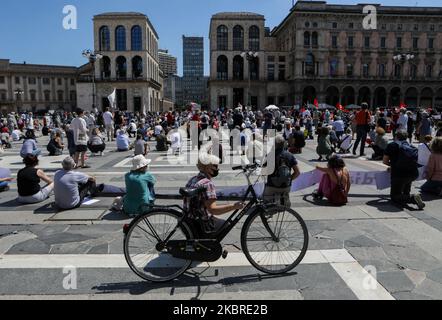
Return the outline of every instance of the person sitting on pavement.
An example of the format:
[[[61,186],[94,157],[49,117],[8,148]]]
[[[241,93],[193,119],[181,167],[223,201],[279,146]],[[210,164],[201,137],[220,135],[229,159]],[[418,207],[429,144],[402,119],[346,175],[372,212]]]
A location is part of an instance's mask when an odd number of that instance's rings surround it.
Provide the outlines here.
[[[53,138],[50,140],[47,146],[47,149],[49,153],[49,156],[57,156],[62,155],[64,148],[64,144],[63,144],[60,131],[56,131]]]
[[[372,155],[372,160],[382,160],[384,155],[384,151],[385,151],[387,147],[389,142],[384,129],[381,127],[377,127],[376,130],[376,137],[374,141],[370,145],[371,149],[372,147],[374,152]]]
[[[433,139],[431,135],[428,135],[424,137],[424,142],[419,144],[418,147],[418,164],[421,166],[427,166],[430,156],[432,152],[431,149],[430,144],[432,140]]]
[[[74,158],[68,157],[63,160],[62,165],[63,169],[56,172],[54,178],[54,186],[55,204],[59,209],[66,210],[78,208],[86,197],[89,196],[94,197],[99,191],[96,185],[96,179],[80,172],[74,171],[75,165]]]
[[[20,141],[20,140],[24,139],[24,136],[20,130],[16,127],[15,127],[11,134],[12,140],[16,142],[16,141]]]
[[[38,148],[34,131],[35,130],[29,129],[26,131],[25,138],[20,153],[21,157],[24,158],[29,154],[31,154],[35,156],[39,156],[41,154],[41,150],[39,149]]]
[[[137,126],[134,119],[132,119],[129,124],[128,129],[128,134],[130,138],[133,137],[135,137],[137,133]]]
[[[415,204],[421,210],[426,206],[419,194],[411,195],[411,188],[412,182],[416,180],[419,176],[418,169],[418,150],[407,142],[408,136],[408,132],[398,130],[395,134],[395,141],[389,144],[384,153],[383,163],[388,166],[391,176],[391,188],[390,192],[391,200],[402,207],[411,204]]]
[[[338,139],[341,139],[341,137],[344,133],[345,126],[344,122],[340,116],[336,116],[334,121],[332,125],[332,126],[335,131],[336,135]]]
[[[91,153],[95,154],[100,153],[100,156],[102,156],[106,147],[105,143],[104,138],[101,134],[99,129],[97,128],[96,128],[92,130],[92,133],[88,142],[88,149],[89,149]]]
[[[9,169],[4,168],[0,168],[0,192],[5,192],[9,190],[9,183],[13,181],[13,178],[11,177],[11,173]]]
[[[290,208],[291,207],[290,196],[290,192],[292,183],[300,174],[300,172],[296,158],[289,152],[285,150],[285,140],[281,135],[275,136],[274,161],[273,172],[269,172],[272,167],[268,159],[264,164],[261,172],[263,176],[267,176],[267,180],[265,186],[263,196],[264,200],[271,201]]]
[[[194,208],[189,198],[184,198],[183,203],[183,207],[192,214],[192,218],[201,222],[200,226],[202,233],[212,233],[217,231],[224,224],[224,220],[214,217],[236,210],[240,210],[244,208],[245,204],[241,202],[237,202],[233,204],[218,205],[217,201],[216,188],[212,179],[218,176],[219,172],[218,166],[220,161],[220,159],[214,155],[204,153],[200,153],[197,166],[199,173],[188,181],[185,188],[194,189],[204,187],[205,191],[200,194],[195,204],[196,208]]]
[[[150,206],[154,204],[155,196],[154,187],[156,183],[156,179],[152,174],[147,171],[151,160],[147,159],[142,155],[137,155],[132,160],[132,167],[130,172],[125,175],[126,194],[123,199],[123,212],[129,215],[133,215],[142,214],[142,206]]]
[[[167,140],[167,136],[165,134],[163,129],[160,133],[161,134],[156,135],[156,142],[157,142],[156,146],[156,150],[159,151],[168,151],[168,146],[169,144],[170,146],[171,142]]]
[[[427,180],[421,188],[422,192],[425,193],[435,194],[442,197],[442,137],[436,137],[431,144],[430,148],[432,153],[429,158],[426,168],[426,178]]]
[[[130,149],[134,149],[134,156],[141,155],[142,155],[146,158],[150,150],[148,143],[144,140],[142,135],[141,134],[137,134],[136,141],[131,145]]]
[[[32,204],[41,202],[49,198],[54,186],[53,181],[40,169],[36,168],[39,162],[38,157],[31,154],[28,154],[23,160],[25,167],[18,172],[17,176],[18,196],[18,202],[25,204]],[[40,185],[40,181],[43,180],[47,185],[41,189]]]
[[[316,166],[316,169],[324,173],[321,179],[318,190],[313,191],[313,196],[315,200],[319,200],[325,197],[333,204],[338,205],[344,205],[347,203],[346,199],[348,195],[351,185],[351,181],[349,172],[347,168],[343,159],[336,155],[333,155],[328,161],[327,167]],[[336,197],[336,192],[341,193],[342,200]]]
[[[296,125],[292,132],[289,136],[288,141],[288,151],[294,154],[301,154],[302,152],[302,148],[304,148],[306,144],[305,138],[305,134],[301,131],[301,127],[298,125]]]
[[[339,151],[339,153],[345,154],[350,153],[350,152],[352,145],[353,135],[351,129],[352,128],[347,128],[344,135],[342,136],[338,145]]]
[[[118,132],[118,134],[116,140],[117,150],[120,152],[125,152],[129,150],[130,142],[130,140],[128,136],[125,131],[126,130],[120,129]]]
[[[171,144],[172,154],[175,155],[181,154],[182,150],[182,139],[181,134],[178,130],[178,125],[176,124],[175,123],[173,132],[170,135],[170,140]]]
[[[333,154],[333,147],[330,141],[329,130],[327,127],[321,127],[317,129],[318,133],[318,144],[316,150],[316,151],[319,156],[319,157],[318,161],[322,161],[323,157],[325,156],[328,161],[329,157]]]

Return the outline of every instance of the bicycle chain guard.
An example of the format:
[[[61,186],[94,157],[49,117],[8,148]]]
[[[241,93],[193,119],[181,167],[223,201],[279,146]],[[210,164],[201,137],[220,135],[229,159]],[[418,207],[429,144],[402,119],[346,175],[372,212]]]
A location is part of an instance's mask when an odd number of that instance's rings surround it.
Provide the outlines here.
[[[220,243],[215,240],[172,240],[167,243],[166,248],[171,255],[176,258],[195,261],[206,262],[212,262],[216,261],[220,259],[222,255],[222,247]]]

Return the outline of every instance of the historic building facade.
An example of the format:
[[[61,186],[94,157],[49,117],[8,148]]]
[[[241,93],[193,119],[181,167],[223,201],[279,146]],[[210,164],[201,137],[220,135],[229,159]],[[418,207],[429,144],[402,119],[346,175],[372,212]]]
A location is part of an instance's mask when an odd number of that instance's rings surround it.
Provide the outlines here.
[[[163,99],[162,92],[162,81],[159,67],[158,44],[158,34],[146,15],[139,13],[105,13],[94,16],[94,34],[95,52],[99,52],[103,57],[95,63],[94,67],[96,87],[96,105],[98,109],[102,110],[109,106],[108,96],[116,89],[116,109],[132,111],[160,111]],[[93,93],[84,95],[79,104],[87,108],[92,105]],[[90,80],[86,77],[78,81],[83,83],[83,92],[87,91],[87,86],[92,87]]]
[[[315,98],[321,103],[346,105],[367,102],[372,106],[398,106],[402,101],[409,106],[442,107],[442,54],[442,9],[423,7],[393,7],[377,5],[377,29],[364,29],[362,24],[366,16],[363,12],[364,5],[331,5],[323,1],[298,1],[284,20],[270,32],[265,27],[264,16],[250,13],[220,13],[212,17],[210,31],[210,54],[211,58],[210,101],[212,108],[223,106],[230,107],[246,103],[261,108],[269,104],[296,105],[313,102]],[[240,54],[246,51],[257,52],[256,56],[248,60]],[[400,54],[409,54],[410,59],[399,61],[393,58]]]
[[[34,111],[56,109],[62,108],[68,110],[76,106],[77,95],[76,92],[77,67],[43,65],[10,63],[10,61],[5,59],[0,59],[0,112],[21,111]]]

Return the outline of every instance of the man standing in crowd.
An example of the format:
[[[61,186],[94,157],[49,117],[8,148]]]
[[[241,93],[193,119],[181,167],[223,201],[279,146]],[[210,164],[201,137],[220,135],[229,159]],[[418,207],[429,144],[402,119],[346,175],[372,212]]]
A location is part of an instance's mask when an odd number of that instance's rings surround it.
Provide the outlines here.
[[[74,159],[77,168],[88,168],[90,167],[85,165],[85,157],[87,150],[88,134],[87,136],[88,130],[86,121],[83,119],[84,111],[80,108],[76,110],[77,116],[74,120],[73,118],[70,128],[73,130],[74,142],[76,147]]]
[[[103,119],[107,135],[108,141],[114,141],[114,118],[112,113],[111,113],[109,108],[106,108],[106,110],[103,115]]]
[[[356,151],[358,147],[359,143],[361,143],[360,152],[360,157],[365,156],[364,152],[367,136],[369,129],[369,125],[371,120],[371,116],[369,111],[368,110],[368,104],[366,103],[362,103],[361,105],[362,109],[357,113],[355,118],[356,122],[356,132],[357,136],[356,141],[353,148],[353,155],[356,155]]]

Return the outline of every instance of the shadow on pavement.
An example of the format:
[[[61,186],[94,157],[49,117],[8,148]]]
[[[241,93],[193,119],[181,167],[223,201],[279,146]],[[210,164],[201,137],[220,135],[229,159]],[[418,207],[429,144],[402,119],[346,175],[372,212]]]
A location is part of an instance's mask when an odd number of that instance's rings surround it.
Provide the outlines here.
[[[192,271],[188,271],[177,279],[164,283],[155,283],[144,281],[120,283],[106,283],[93,287],[92,290],[97,290],[96,294],[121,294],[128,293],[132,295],[139,295],[147,293],[152,290],[159,289],[165,289],[170,288],[170,295],[173,296],[176,288],[185,288],[196,287],[197,291],[196,296],[191,298],[191,300],[198,300],[201,296],[203,287],[206,287],[216,285],[221,285],[226,286],[259,282],[265,279],[272,279],[292,276],[297,275],[297,272],[292,272],[281,275],[272,275],[254,274],[220,278],[212,281],[207,279],[212,277],[217,278],[217,269],[214,276],[203,276],[200,278],[201,273],[196,273]],[[189,294],[195,294],[190,292],[189,292]]]
[[[381,211],[386,212],[397,213],[403,211],[404,208],[402,208],[396,205],[392,202],[391,202],[389,198],[385,197],[382,197],[382,198],[374,200],[368,201],[366,205],[374,207]]]

